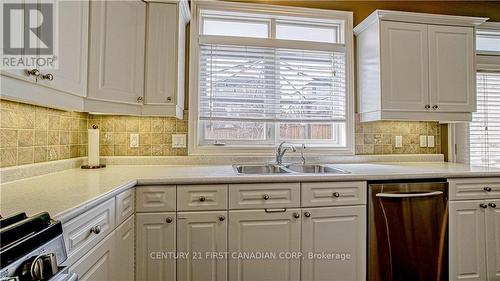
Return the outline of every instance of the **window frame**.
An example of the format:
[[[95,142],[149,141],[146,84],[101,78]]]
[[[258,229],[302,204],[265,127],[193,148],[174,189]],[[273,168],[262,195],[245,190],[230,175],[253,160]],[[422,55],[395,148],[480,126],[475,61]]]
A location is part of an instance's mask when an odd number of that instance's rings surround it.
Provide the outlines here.
[[[266,140],[250,146],[247,141],[231,141],[230,145],[216,145],[201,141],[200,137],[204,134],[199,128],[198,103],[198,81],[199,45],[203,43],[224,43],[244,45],[249,44],[256,46],[283,48],[308,49],[328,51],[341,51],[345,52],[346,93],[345,147],[340,147],[325,145],[325,141],[311,140],[286,140],[290,143],[305,143],[308,148],[305,153],[309,154],[354,155],[354,128],[355,124],[354,113],[354,60],[353,37],[353,12],[270,5],[215,1],[192,1],[192,13],[190,39],[190,77],[188,151],[189,155],[268,155],[274,151],[279,134],[279,123],[271,124],[266,124]],[[215,35],[202,35],[203,28],[202,23],[202,10],[207,12],[208,18],[217,18],[217,15],[210,15],[210,10],[232,13],[247,13],[252,15],[259,14],[277,16],[282,20],[297,18],[309,19],[303,23],[320,26],[329,21],[342,23],[341,27],[344,31],[342,35],[343,44],[335,44],[341,47],[332,48],[332,43],[327,43],[279,39],[275,39],[275,31],[270,24],[269,29],[271,39],[267,38],[219,36]],[[267,135],[269,129],[274,133],[270,140]],[[255,19],[249,16],[250,23]],[[259,18],[258,22],[265,21]],[[224,18],[223,14],[220,18]]]

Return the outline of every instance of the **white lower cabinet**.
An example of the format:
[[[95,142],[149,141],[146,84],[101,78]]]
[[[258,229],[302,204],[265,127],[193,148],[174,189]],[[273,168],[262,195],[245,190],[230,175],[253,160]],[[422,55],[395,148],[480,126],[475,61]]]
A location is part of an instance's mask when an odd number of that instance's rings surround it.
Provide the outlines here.
[[[227,211],[207,211],[205,212],[182,212],[178,213],[177,226],[177,250],[179,254],[187,253],[188,257],[177,259],[177,280],[182,281],[227,281],[227,261],[225,256],[216,255],[219,253],[225,253],[227,250]]]
[[[488,200],[488,209],[486,212],[486,242],[487,274],[488,280],[500,280],[500,255],[499,257],[500,249],[500,200],[499,199],[495,200]]]
[[[176,263],[175,259],[176,247],[176,215],[174,211],[170,213],[141,213],[136,214],[136,280],[144,280],[171,281],[176,280]]]
[[[69,268],[69,272],[78,274],[78,281],[87,281],[115,280],[113,277],[114,272],[115,258],[114,252],[115,246],[115,231],[101,241],[86,254]]]
[[[277,255],[284,253],[296,253],[300,252],[300,238],[301,226],[300,209],[274,209],[265,210],[251,210],[229,211],[229,225],[228,236],[229,252],[238,255],[229,257],[229,280],[234,281],[248,281],[252,280],[259,281],[269,280],[276,281],[291,281],[300,279],[300,260],[292,258],[281,258]],[[275,253],[276,257],[271,256]]]
[[[340,280],[344,281],[357,280],[365,280],[366,276],[365,268],[366,258],[366,206],[349,206],[347,207],[335,207],[302,209],[302,252],[304,256],[301,269],[301,280],[306,281],[331,280]],[[331,256],[322,256],[323,253]]]
[[[135,243],[135,226],[134,215],[132,215],[123,223],[116,229],[114,234],[115,238],[115,257],[113,260],[113,270],[115,270],[112,280],[117,281],[134,281],[134,275],[135,253],[134,249]]]
[[[486,256],[486,236],[485,213],[489,207],[487,207],[487,203],[482,200],[473,200],[471,201],[453,201],[449,203],[449,208],[450,212],[449,219],[449,258],[450,270],[449,274],[450,280],[462,280],[473,281],[487,280],[486,268],[487,264],[485,260]],[[487,247],[492,247],[489,243]]]

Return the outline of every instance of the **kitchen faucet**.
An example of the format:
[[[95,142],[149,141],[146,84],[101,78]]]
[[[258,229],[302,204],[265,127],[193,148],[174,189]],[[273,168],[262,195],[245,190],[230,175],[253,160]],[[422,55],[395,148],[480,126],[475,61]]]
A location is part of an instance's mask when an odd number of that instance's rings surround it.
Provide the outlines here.
[[[282,165],[282,160],[284,155],[288,149],[292,149],[293,152],[296,152],[296,148],[294,145],[287,143],[285,142],[287,141],[282,141],[277,148],[276,153],[276,164],[281,165]]]

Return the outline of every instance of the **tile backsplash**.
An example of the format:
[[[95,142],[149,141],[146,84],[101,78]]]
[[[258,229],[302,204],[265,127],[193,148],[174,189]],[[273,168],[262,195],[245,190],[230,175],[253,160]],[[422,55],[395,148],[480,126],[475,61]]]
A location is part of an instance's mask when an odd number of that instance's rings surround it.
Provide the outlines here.
[[[180,120],[170,117],[146,117],[107,115],[97,115],[85,113],[65,111],[10,101],[0,99],[0,167],[5,167],[87,156],[87,129],[96,124],[100,129],[100,155],[105,156],[182,156],[187,155],[187,148],[171,148],[171,134],[187,134],[188,129],[187,118]],[[441,153],[440,134],[439,122],[404,122],[388,121],[361,123],[356,117],[355,132],[355,148],[356,154],[428,154]],[[419,135],[430,135],[435,136],[435,148],[419,148]],[[139,134],[139,147],[133,149],[129,145],[131,132]],[[403,139],[403,148],[395,148],[395,137],[400,135]]]
[[[65,159],[83,156],[87,156],[87,126],[88,114],[84,113],[63,111],[49,108],[14,102],[4,100],[0,100],[0,166],[4,167]]]

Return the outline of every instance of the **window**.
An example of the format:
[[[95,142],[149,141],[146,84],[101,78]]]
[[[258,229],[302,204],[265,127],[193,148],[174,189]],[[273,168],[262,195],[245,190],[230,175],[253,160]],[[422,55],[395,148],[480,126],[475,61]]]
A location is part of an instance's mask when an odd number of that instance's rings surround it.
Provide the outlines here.
[[[470,162],[472,165],[496,167],[500,168],[500,72],[490,72],[486,71],[477,73],[477,112],[473,113],[473,121],[469,124],[470,147]]]
[[[332,150],[341,153],[352,153],[353,142],[352,77],[352,13],[249,4],[195,2],[196,16],[191,24],[199,29],[192,31],[192,42],[198,42],[192,48],[192,79],[197,81],[191,92],[190,117],[190,154],[238,152],[237,149],[251,148],[255,150],[266,151],[283,141],[305,143],[311,148]]]
[[[480,53],[496,53],[500,54],[500,31],[498,30],[479,29],[476,33],[476,50]]]

